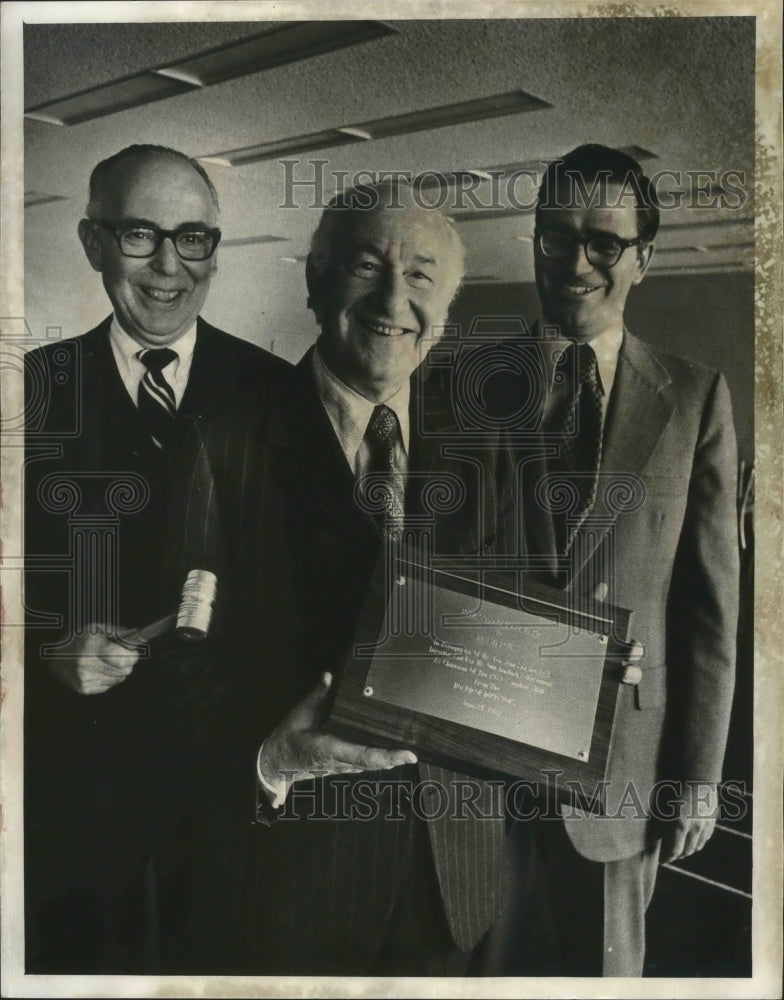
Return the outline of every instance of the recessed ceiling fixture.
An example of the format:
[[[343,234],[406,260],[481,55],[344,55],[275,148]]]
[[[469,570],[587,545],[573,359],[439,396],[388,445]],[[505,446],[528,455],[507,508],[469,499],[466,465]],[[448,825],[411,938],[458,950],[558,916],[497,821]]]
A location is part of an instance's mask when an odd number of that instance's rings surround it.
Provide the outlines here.
[[[754,241],[746,241],[742,242],[696,245],[676,246],[657,248],[656,252],[657,256],[664,254],[691,253],[696,252],[700,253],[732,251],[753,249],[754,245]]]
[[[465,185],[464,179],[469,177],[485,181],[491,181],[499,177],[514,174],[535,174],[538,182],[546,167],[553,159],[538,158],[528,160],[462,170],[447,171],[440,174],[430,172],[421,176],[421,180],[417,179],[418,186],[423,190],[444,186]],[[618,150],[641,161],[659,158],[656,154],[639,146],[634,145],[622,147]]]
[[[665,231],[669,233],[707,228],[736,227],[748,226],[753,227],[755,218],[751,217],[735,218],[728,216],[724,218],[691,222],[686,222],[670,224],[665,221],[662,222],[661,231]]]
[[[452,220],[456,223],[470,222],[492,220],[523,215],[534,211],[533,207],[523,206],[525,207],[513,207],[497,209],[475,210],[469,210],[451,214]]]
[[[356,44],[380,38],[396,32],[396,28],[378,21],[300,21],[281,23],[261,33],[230,44],[210,49],[163,67],[158,67],[28,108],[24,117],[49,124],[71,125],[226,81]]]
[[[708,263],[696,265],[679,265],[675,267],[669,265],[659,266],[652,262],[648,273],[657,276],[676,276],[713,273],[718,272],[734,272],[753,271],[753,263],[749,261],[734,261],[726,263]]]
[[[281,237],[274,235],[261,234],[231,239],[222,240],[220,244],[221,248],[273,243],[276,242],[287,242],[288,238]]]
[[[64,196],[45,193],[32,190],[24,191],[24,207],[26,208],[34,206],[68,199]]]
[[[232,165],[239,166],[292,154],[417,132],[552,107],[547,103],[521,90],[413,112],[356,124],[343,126],[304,135],[266,142],[233,150],[222,151],[200,158],[208,162],[215,158],[230,161]]]

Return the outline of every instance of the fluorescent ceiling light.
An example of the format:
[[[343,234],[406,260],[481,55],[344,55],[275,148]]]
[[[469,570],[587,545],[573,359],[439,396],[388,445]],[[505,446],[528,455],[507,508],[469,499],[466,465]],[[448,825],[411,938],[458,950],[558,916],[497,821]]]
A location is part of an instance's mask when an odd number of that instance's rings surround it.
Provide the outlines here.
[[[356,142],[384,138],[547,108],[552,105],[522,91],[514,91],[479,99],[426,109],[390,117],[267,142],[232,150],[221,151],[210,155],[230,160],[233,165],[238,166],[302,152],[325,149]]]
[[[71,125],[195,90],[334,50],[383,37],[396,32],[395,28],[378,21],[302,21],[283,23],[252,37],[201,52],[166,66],[154,68],[64,97],[28,108],[24,117],[49,124]]]
[[[287,242],[288,238],[265,234],[260,234],[244,237],[222,240],[220,244],[221,248],[242,246],[280,242]]]
[[[24,192],[24,207],[26,208],[34,206],[58,201],[67,200],[66,196],[62,196],[29,190]]]

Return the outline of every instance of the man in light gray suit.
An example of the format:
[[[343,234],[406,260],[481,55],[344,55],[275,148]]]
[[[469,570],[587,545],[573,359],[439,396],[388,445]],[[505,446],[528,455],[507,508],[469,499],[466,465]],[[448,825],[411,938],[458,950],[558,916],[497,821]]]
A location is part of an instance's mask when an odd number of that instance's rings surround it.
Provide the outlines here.
[[[563,824],[541,822],[535,830],[554,919],[556,950],[552,972],[580,975],[641,975],[644,955],[644,921],[659,862],[682,858],[702,849],[712,834],[732,700],[738,600],[738,553],[735,508],[736,447],[729,393],[722,374],[644,344],[624,326],[624,311],[629,291],[645,277],[660,216],[652,186],[635,160],[603,145],[581,146],[548,167],[538,195],[535,236],[535,272],[543,319],[537,330],[547,380],[541,424],[544,439],[559,446],[526,483],[525,519],[529,553],[542,579],[578,595],[593,595],[599,587],[610,602],[634,611],[633,632],[644,648],[639,685],[621,687],[611,754],[608,818],[589,817],[571,809]],[[554,503],[559,485],[571,485],[571,506],[565,511]]]

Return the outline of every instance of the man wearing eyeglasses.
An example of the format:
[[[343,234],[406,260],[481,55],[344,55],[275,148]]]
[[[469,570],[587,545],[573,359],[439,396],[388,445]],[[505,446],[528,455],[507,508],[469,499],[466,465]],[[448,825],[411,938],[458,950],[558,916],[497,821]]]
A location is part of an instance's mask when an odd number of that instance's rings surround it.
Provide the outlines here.
[[[549,454],[538,470],[525,469],[525,519],[529,550],[543,579],[580,595],[603,594],[609,602],[634,611],[632,631],[643,647],[640,683],[622,685],[614,727],[606,818],[565,811],[565,823],[544,823],[517,832],[526,839],[534,832],[553,922],[555,950],[542,972],[579,975],[642,975],[645,942],[644,921],[659,865],[700,851],[712,835],[733,691],[738,579],[735,509],[736,448],[729,394],[722,374],[647,345],[625,327],[624,312],[629,292],[646,277],[660,216],[652,186],[635,159],[606,146],[582,145],[548,167],[539,192],[535,228],[535,275],[542,311],[537,348],[542,353],[545,378],[541,432]]]
[[[258,347],[214,328],[200,317],[217,264],[220,234],[217,192],[201,164],[168,147],[134,145],[99,163],[91,173],[87,211],[77,230],[91,267],[99,272],[114,313],[83,336],[43,347],[27,356],[27,597],[31,626],[27,631],[26,782],[27,971],[51,972],[150,972],[183,960],[189,883],[185,812],[187,760],[195,751],[197,706],[210,716],[220,683],[204,672],[178,676],[166,657],[165,639],[145,650],[124,640],[124,634],[159,617],[156,599],[164,545],[165,479],[172,439],[183,418],[207,413],[245,387],[262,394],[285,364]],[[34,627],[41,611],[56,615],[57,627]],[[66,511],[57,498],[74,495],[74,507]]]

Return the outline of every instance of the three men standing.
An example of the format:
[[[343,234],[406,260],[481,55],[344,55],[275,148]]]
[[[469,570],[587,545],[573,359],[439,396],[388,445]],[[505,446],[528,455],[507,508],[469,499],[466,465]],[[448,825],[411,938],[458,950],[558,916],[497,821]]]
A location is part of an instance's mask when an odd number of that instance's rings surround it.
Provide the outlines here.
[[[537,209],[535,267],[547,336],[539,344],[548,381],[540,429],[548,459],[527,465],[518,498],[502,433],[489,430],[479,449],[461,445],[454,395],[435,377],[423,382],[420,365],[439,333],[463,273],[463,248],[449,220],[416,204],[401,185],[348,191],[325,210],[308,258],[308,291],[321,336],[296,369],[272,369],[269,357],[198,322],[219,241],[214,195],[199,166],[175,153],[132,148],[98,167],[80,234],[92,265],[102,272],[116,317],[81,339],[82,434],[62,451],[64,473],[89,473],[84,511],[99,503],[95,474],[125,468],[150,486],[151,504],[122,518],[119,617],[83,619],[54,669],[65,687],[38,666],[29,672],[40,704],[28,721],[28,840],[42,861],[28,888],[41,941],[86,885],[104,935],[129,912],[119,896],[141,901],[177,882],[178,858],[150,877],[151,844],[178,844],[160,829],[173,818],[171,788],[194,781],[192,743],[169,730],[179,715],[178,692],[199,684],[219,693],[224,680],[244,698],[231,702],[235,727],[221,729],[220,761],[237,818],[257,795],[259,825],[248,853],[229,836],[215,869],[233,878],[222,931],[214,919],[216,971],[390,975],[466,973],[473,949],[500,913],[504,819],[491,784],[418,762],[413,752],[356,745],[323,729],[331,679],[346,659],[373,575],[411,522],[427,523],[435,554],[528,556],[543,580],[582,596],[597,593],[635,612],[634,633],[644,648],[641,683],[620,689],[607,820],[574,814],[534,830],[553,919],[556,973],[641,974],[645,916],[661,849],[667,859],[698,851],[713,831],[714,817],[689,810],[691,790],[715,798],[729,719],[737,603],[733,430],[727,390],[721,375],[646,346],[624,328],[625,300],[650,263],[659,214],[638,164],[613,149],[583,146],[547,169]],[[191,416],[174,459],[176,531],[166,547],[180,569],[212,568],[219,577],[221,634],[185,674],[174,651],[155,673],[124,645],[116,625],[143,625],[154,605],[138,588],[164,547],[160,506],[167,433],[163,413]],[[427,823],[412,796],[426,784],[445,790],[447,810]],[[60,553],[51,535],[71,526],[47,514],[41,536],[28,534],[29,552]],[[64,837],[77,877],[45,858],[51,836]],[[659,828],[663,804],[654,797],[663,778],[676,790],[674,818]],[[51,467],[31,455],[27,471],[39,499]],[[452,504],[434,503],[432,485],[440,479],[462,484]],[[71,757],[53,760],[50,741],[38,739],[49,724]],[[62,393],[52,384],[51,429],[63,426]],[[386,484],[382,509],[373,509],[368,486],[375,475]],[[373,787],[368,814],[344,809],[366,787]],[[559,510],[552,498],[559,483],[572,486],[572,507]],[[72,815],[51,808],[41,791],[55,787]],[[90,690],[106,700],[106,709],[84,712]],[[134,971],[133,962],[110,955],[111,971]],[[632,787],[634,814],[623,811]],[[138,719],[157,718],[139,734]]]

